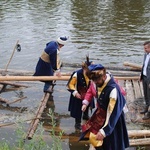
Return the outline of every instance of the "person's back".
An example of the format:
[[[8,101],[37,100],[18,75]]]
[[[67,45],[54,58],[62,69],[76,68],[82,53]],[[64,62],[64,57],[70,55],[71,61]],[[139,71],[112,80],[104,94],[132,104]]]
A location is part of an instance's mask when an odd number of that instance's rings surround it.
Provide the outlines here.
[[[67,38],[65,37],[61,37],[56,40],[57,41],[52,41],[46,44],[46,46],[41,55],[36,66],[36,67],[35,71],[34,76],[53,76],[54,74],[54,72],[58,71],[58,73],[56,75],[58,74],[59,76],[60,74],[61,63],[60,59],[59,54],[61,48],[66,44]],[[43,91],[46,92],[52,93],[53,91],[53,81],[45,81],[45,83]]]

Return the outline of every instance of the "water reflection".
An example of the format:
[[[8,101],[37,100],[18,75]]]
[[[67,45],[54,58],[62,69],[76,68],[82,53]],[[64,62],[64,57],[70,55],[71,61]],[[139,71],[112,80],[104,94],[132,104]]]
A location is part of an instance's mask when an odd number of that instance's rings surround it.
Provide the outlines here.
[[[63,49],[62,56],[64,62],[80,63],[88,52],[95,62],[101,62],[104,64],[121,64],[125,61],[130,61],[138,63],[141,63],[143,52],[142,46],[143,42],[149,39],[149,9],[150,1],[146,0],[139,0],[135,2],[131,0],[124,1],[118,0],[111,1],[105,0],[92,0],[94,1],[86,0],[81,1],[79,0],[66,0],[63,2],[59,0],[52,1],[48,0],[45,1],[39,0],[38,3],[32,0],[10,1],[5,0],[0,2],[0,30],[1,34],[0,37],[1,46],[0,55],[1,57],[0,62],[2,69],[7,60],[8,60],[15,41],[19,39],[22,45],[22,52],[15,55],[11,63],[10,68],[22,68],[22,66],[27,70],[33,70],[45,44],[51,40],[55,39],[59,36],[64,35],[69,36],[70,40],[67,46]]]

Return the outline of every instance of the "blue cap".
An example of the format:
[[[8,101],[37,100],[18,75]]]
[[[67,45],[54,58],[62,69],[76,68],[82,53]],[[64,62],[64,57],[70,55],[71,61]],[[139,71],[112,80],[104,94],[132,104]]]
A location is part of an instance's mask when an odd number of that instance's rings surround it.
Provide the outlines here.
[[[103,70],[104,68],[105,67],[100,64],[90,64],[92,65],[88,66],[88,68],[90,71]]]

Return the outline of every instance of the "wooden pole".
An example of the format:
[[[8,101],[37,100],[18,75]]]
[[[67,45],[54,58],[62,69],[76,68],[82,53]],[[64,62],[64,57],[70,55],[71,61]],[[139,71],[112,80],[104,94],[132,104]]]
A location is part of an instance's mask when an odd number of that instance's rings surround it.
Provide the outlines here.
[[[8,105],[15,103],[24,99],[28,97],[25,96],[23,97],[22,97],[13,101],[9,102],[7,102],[7,106]]]
[[[45,93],[41,101],[41,103],[37,111],[35,118],[38,118],[34,120],[33,120],[30,125],[30,127],[28,131],[27,136],[26,138],[30,140],[31,138],[32,140],[33,135],[35,132],[35,131],[37,128],[39,121],[39,117],[40,119],[42,114],[44,110],[44,108],[45,108],[50,95],[50,93]]]
[[[44,81],[57,80],[68,81],[70,77],[71,76],[60,76],[62,77],[54,76],[0,76],[0,81]],[[139,76],[128,76],[130,77],[124,76],[126,77],[120,76],[114,76],[115,79],[122,80],[138,80],[140,79]]]
[[[9,65],[11,61],[13,56],[16,49],[17,44],[18,46],[19,41],[19,39],[16,43],[11,56],[5,68],[5,72],[6,72],[8,68],[8,64]]]
[[[29,87],[29,86],[16,83],[9,82],[5,81],[0,81],[0,84],[7,85],[9,85],[19,87],[27,87],[25,88]]]

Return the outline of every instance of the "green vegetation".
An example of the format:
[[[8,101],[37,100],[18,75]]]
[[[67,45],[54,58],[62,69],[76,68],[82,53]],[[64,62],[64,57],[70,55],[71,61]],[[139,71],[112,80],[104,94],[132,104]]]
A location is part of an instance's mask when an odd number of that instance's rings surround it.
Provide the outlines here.
[[[0,144],[0,150],[62,150],[61,139],[63,133],[61,131],[57,137],[55,130],[56,124],[55,122],[53,113],[51,109],[49,109],[49,114],[47,115],[51,118],[51,122],[50,124],[52,127],[50,131],[50,136],[52,139],[51,146],[46,143],[43,138],[43,134],[44,130],[42,124],[39,125],[32,139],[33,140],[27,140],[25,139],[26,135],[26,133],[22,122],[17,122],[16,125],[17,125],[16,134],[17,140],[15,144],[11,144],[7,141],[1,141]]]

